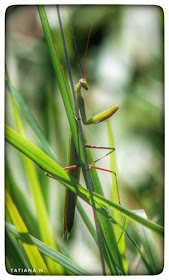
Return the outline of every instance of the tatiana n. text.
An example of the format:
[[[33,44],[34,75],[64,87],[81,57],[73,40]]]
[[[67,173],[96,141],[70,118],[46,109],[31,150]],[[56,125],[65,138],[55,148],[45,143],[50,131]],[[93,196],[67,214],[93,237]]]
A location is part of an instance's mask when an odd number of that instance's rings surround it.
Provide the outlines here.
[[[36,273],[37,272],[36,269],[28,268],[11,268],[11,273]],[[44,272],[43,269],[39,269],[38,271],[39,273],[43,273]]]

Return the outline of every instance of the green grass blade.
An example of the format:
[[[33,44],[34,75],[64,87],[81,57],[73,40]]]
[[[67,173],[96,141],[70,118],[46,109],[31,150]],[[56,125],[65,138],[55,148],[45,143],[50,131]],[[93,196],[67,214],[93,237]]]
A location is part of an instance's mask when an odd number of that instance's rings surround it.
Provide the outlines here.
[[[54,238],[49,220],[49,218],[46,207],[43,195],[41,189],[39,181],[34,164],[29,158],[23,155],[23,160],[24,166],[26,173],[27,178],[29,187],[33,198],[37,216],[37,218],[39,229],[40,235],[43,241],[47,244],[51,246],[52,248],[57,249],[56,243]],[[16,104],[14,97],[11,94],[11,100],[16,124],[19,134],[25,137],[25,133],[22,124],[18,110]],[[63,269],[60,265],[56,265],[51,259],[47,259],[48,266],[51,273],[54,274],[64,274]]]
[[[97,244],[97,238],[96,231],[93,225],[88,216],[83,208],[83,207],[79,201],[78,199],[77,201],[77,205],[76,205],[79,212],[89,231]]]
[[[93,225],[88,217],[81,204],[78,199],[77,204],[77,208],[81,216],[87,227],[89,231],[93,237],[97,245],[98,243],[97,238],[96,231]],[[104,252],[104,254],[105,260],[110,270],[111,274],[118,274],[118,267],[117,269],[113,259],[113,264],[111,260],[112,256],[110,254],[110,248],[107,248],[107,245],[109,241],[109,239],[107,243],[105,239],[105,237],[103,241],[104,247],[103,246]],[[104,228],[102,227],[101,216],[103,221],[103,218],[106,219],[104,216],[100,215],[98,216],[101,227],[102,232],[103,236],[104,237],[105,235],[103,231],[105,229],[106,225],[107,224],[104,224]],[[109,222],[108,219],[107,221]]]
[[[91,204],[90,191],[85,189],[73,178],[66,173],[66,171],[50,158],[42,151],[30,142],[21,136],[12,129],[6,125],[5,134],[6,141],[7,141],[16,148],[26,155],[35,162],[43,169],[53,176],[57,180],[74,192],[88,203]],[[158,234],[163,235],[164,231],[163,227],[155,223],[141,217],[137,215],[132,211],[120,205],[116,204],[100,195],[94,192],[93,193],[93,198],[97,204],[96,205],[97,210],[102,214],[106,216],[107,218],[113,222],[115,222],[111,215],[106,211],[105,207],[109,207],[111,210],[115,209],[124,215],[150,229]]]
[[[104,235],[104,242],[108,244],[105,244],[108,256],[109,260],[110,258],[110,264],[114,258],[122,274],[125,274],[124,268],[122,262],[122,258],[119,251],[117,244],[117,242],[113,227],[112,228],[112,223],[102,215],[100,215],[98,216],[100,224],[102,228],[102,231]],[[95,191],[96,192],[101,195],[104,196],[103,191],[101,187],[100,181],[97,173],[96,170],[92,169],[91,171],[91,175]],[[94,162],[90,149],[88,149],[87,152],[89,162]]]
[[[69,122],[73,137],[74,142],[78,156],[80,164],[82,168],[87,187],[88,185],[88,180],[86,172],[84,156],[82,149],[81,141],[79,141],[79,137],[76,120],[75,121],[74,114],[74,109],[73,111],[74,106],[72,104],[72,97],[63,72],[60,63],[55,47],[55,46],[48,21],[45,11],[44,7],[42,6],[38,6],[38,8],[44,32],[49,48],[52,61],[57,78],[62,97],[65,108]],[[100,252],[102,251],[100,246],[99,245]],[[97,233],[99,237],[99,233],[97,232]]]
[[[161,273],[162,269],[162,265],[159,259],[156,247],[155,241],[153,237],[152,232],[148,229],[144,227],[140,224],[136,223],[136,227],[137,227],[140,238],[142,243],[148,260],[152,270],[153,274],[156,274],[154,275]],[[138,215],[147,219],[147,216],[144,210],[142,209],[138,209],[140,210],[135,210],[135,213]]]
[[[12,269],[24,268],[28,269],[30,266],[24,258],[24,257],[20,249],[16,240],[10,232],[6,231],[5,232],[5,249],[6,257],[9,259],[11,266]],[[9,273],[11,273],[11,270],[8,270]]]
[[[10,214],[12,220],[19,234],[24,248],[30,262],[32,266],[32,268],[36,270],[35,274],[38,274],[39,270],[39,269],[43,269],[42,275],[43,274],[49,274],[48,268],[47,267],[39,251],[32,241],[28,233],[28,231],[19,213],[10,196],[7,190],[6,191],[6,198],[5,196],[6,206]]]
[[[111,273],[121,274],[123,272],[117,267],[116,266],[115,262],[112,267],[112,257],[117,258],[117,255],[112,252],[111,249],[112,251],[112,246],[108,247],[109,242],[113,240],[114,237],[115,242],[116,242],[114,234],[111,236],[111,239],[108,239],[110,235],[104,234],[104,232],[102,232],[104,238],[103,243],[104,241],[104,254],[106,262],[109,268]],[[80,213],[81,216],[94,239],[97,245],[97,241],[96,232],[93,225],[88,217],[81,204],[78,200],[77,203],[77,208]],[[100,222],[102,231],[106,229],[107,230],[109,225],[108,222],[111,223],[111,222],[102,215],[99,215]],[[112,234],[112,228],[110,228],[110,232],[108,233]],[[114,270],[114,267],[116,267],[116,270]],[[106,236],[107,240],[105,240],[105,238]],[[104,225],[104,228],[101,226]],[[116,247],[115,250],[117,250]],[[112,253],[112,256],[111,254]]]
[[[37,137],[42,145],[42,149],[54,160],[56,161],[56,158],[53,152],[44,135],[42,131],[34,118],[31,113],[24,101],[18,92],[12,87],[11,83],[7,80],[5,82],[6,87],[8,90],[11,96],[14,98],[17,105],[19,109],[22,113]]]
[[[128,268],[127,261],[125,257],[125,235],[123,234],[120,240],[120,242],[118,242],[118,246],[120,253],[123,258],[123,261],[126,273],[128,273]],[[119,204],[118,189],[117,191],[116,180],[114,174],[112,174],[112,201],[117,204]],[[108,119],[107,122],[108,137],[109,143],[109,147],[111,147],[115,148],[115,145],[111,123],[110,119]],[[119,188],[119,183],[118,176],[116,160],[116,153],[114,150],[114,152],[110,154],[110,162],[111,170],[112,170],[116,173],[117,177],[118,186]],[[118,211],[113,211],[113,217],[114,217],[116,221],[122,225],[123,221],[123,217],[122,217],[121,213],[117,212]],[[118,241],[122,233],[122,230],[118,227],[113,226],[116,238],[117,242]]]
[[[36,172],[35,168],[32,162],[29,158],[28,160],[25,158],[26,173],[28,174],[32,195],[34,199],[35,206],[37,215],[37,222],[38,220],[37,226],[39,226],[40,235],[43,242],[55,249],[58,249],[55,241],[53,233],[51,227],[50,222],[45,203],[41,190],[38,178]],[[47,258],[47,263],[51,274],[63,275],[64,271],[62,267],[53,262],[52,260]]]
[[[70,259],[59,252],[48,246],[47,245],[36,238],[30,235],[29,236],[34,243],[36,245],[40,252],[52,259],[54,261],[65,267],[65,268],[69,270],[73,273],[77,275],[91,275],[71,260]],[[20,238],[20,236],[14,226],[8,223],[6,223],[6,229],[10,232],[14,234],[17,238]]]
[[[111,123],[110,119],[108,119],[107,122],[108,137],[109,143],[109,147],[111,147],[115,148],[115,145]],[[117,191],[116,182],[114,174],[112,174],[112,201],[116,203],[119,203],[118,199],[118,195]],[[113,170],[117,175],[117,179],[118,177],[117,167],[116,160],[116,153],[114,150],[114,152],[110,154],[110,162],[111,170]],[[121,215],[120,217],[117,213],[113,213],[113,215],[117,215],[119,222],[122,222]],[[119,237],[118,235],[117,237]]]
[[[40,5],[38,8],[39,13],[41,20],[44,32],[48,45],[55,73],[56,74],[58,83],[62,97],[66,112],[72,132],[73,137],[77,152],[79,155],[79,146],[78,137],[77,124],[74,115],[73,110],[74,106],[73,105],[72,96],[63,71],[63,67],[61,66],[55,46],[50,28],[46,14],[44,7]]]
[[[123,227],[120,226],[120,227],[123,231],[118,241],[118,243],[119,243],[125,232],[126,235],[134,246],[141,258],[148,272],[151,274],[152,272],[151,266],[149,264],[147,260],[144,256],[139,247],[135,241],[132,237],[130,233],[129,234],[127,230],[126,230],[130,219],[128,217],[127,219],[126,217],[125,222]],[[123,259],[124,265],[125,267],[125,262],[127,262],[126,258]],[[128,268],[128,263],[126,265]]]
[[[129,239],[134,246],[141,258],[146,268],[150,275],[151,274],[153,273],[153,269],[152,271],[151,267],[142,253],[138,246],[134,240],[129,234],[126,230],[129,220],[129,218],[126,218],[124,224],[122,233],[118,241],[118,244],[125,233],[126,233],[129,238]],[[84,210],[82,206],[79,201],[77,201],[77,205],[78,211],[79,211],[81,216],[89,230],[95,241],[97,244],[96,234],[95,230]],[[124,263],[127,262],[126,258],[122,256],[123,258],[124,267],[128,267],[128,263]],[[111,267],[110,268],[111,270]]]
[[[23,220],[26,221],[26,224],[30,233],[31,234],[37,237],[39,237],[39,232],[37,226],[37,222],[35,217],[33,214],[23,193],[19,188],[14,179],[12,175],[12,173],[8,166],[8,164],[6,164],[5,169],[6,172],[5,173],[6,177],[5,180],[6,187],[11,197],[12,197],[13,201],[17,208]]]

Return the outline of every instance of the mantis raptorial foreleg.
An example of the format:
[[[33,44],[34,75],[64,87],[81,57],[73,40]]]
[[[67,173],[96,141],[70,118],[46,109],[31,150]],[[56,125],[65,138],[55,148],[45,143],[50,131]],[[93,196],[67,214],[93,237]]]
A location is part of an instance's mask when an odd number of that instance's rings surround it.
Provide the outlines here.
[[[89,90],[88,89],[87,81],[84,79],[80,79],[76,87],[76,93],[78,105],[80,112],[83,124],[87,125],[94,124],[105,121],[106,120],[112,116],[119,108],[119,106],[117,105],[112,106],[107,109],[106,110],[91,118],[87,120],[85,107],[84,100],[81,93],[81,88],[84,88],[85,90]]]

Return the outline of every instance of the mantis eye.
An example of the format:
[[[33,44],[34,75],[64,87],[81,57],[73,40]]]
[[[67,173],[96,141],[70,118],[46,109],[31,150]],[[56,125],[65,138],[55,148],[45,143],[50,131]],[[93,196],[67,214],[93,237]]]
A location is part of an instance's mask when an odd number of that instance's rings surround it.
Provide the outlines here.
[[[88,90],[88,88],[87,81],[84,79],[80,79],[79,81],[82,87],[86,90]]]

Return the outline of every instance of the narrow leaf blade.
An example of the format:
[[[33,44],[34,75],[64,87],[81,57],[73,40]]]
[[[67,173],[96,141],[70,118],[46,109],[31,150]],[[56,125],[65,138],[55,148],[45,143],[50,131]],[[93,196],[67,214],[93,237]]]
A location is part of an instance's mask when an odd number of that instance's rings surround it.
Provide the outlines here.
[[[41,253],[45,254],[45,255],[66,268],[76,275],[90,275],[90,273],[89,273],[83,269],[70,259],[59,252],[48,246],[47,245],[36,238],[30,235],[29,236],[37,247]],[[6,229],[10,232],[14,234],[17,238],[20,238],[20,236],[14,226],[8,223],[6,223]]]
[[[5,195],[6,193],[6,206],[9,212],[13,222],[20,236],[24,248],[29,260],[31,264],[33,269],[35,269],[35,273],[38,274],[40,268],[41,269],[43,270],[42,274],[49,274],[48,268],[47,267],[39,251],[35,245],[34,244],[28,233],[28,232],[27,228],[22,219],[19,213],[10,196],[7,190],[6,189]]]
[[[162,265],[159,259],[155,242],[151,231],[140,224],[136,223],[136,225],[140,238],[147,256],[147,258],[151,267],[152,270],[155,275],[160,273],[162,270]],[[139,209],[134,211],[136,214],[146,219],[147,219],[147,216],[144,210],[143,209]]]
[[[74,192],[88,203],[92,205],[90,191],[85,189],[73,178],[66,173],[66,171],[50,158],[47,155],[34,145],[24,138],[22,137],[12,129],[6,125],[6,130],[5,135],[6,141],[7,141],[26,155],[35,162],[43,169],[53,176],[57,180]],[[164,231],[163,227],[155,223],[141,217],[136,214],[132,211],[120,205],[116,204],[102,196],[94,192],[92,193],[93,198],[97,204],[97,210],[102,214],[106,216],[110,221],[115,222],[112,216],[106,211],[105,207],[109,207],[111,209],[115,209],[125,216],[126,216],[135,221],[141,224],[157,233],[163,235]]]

